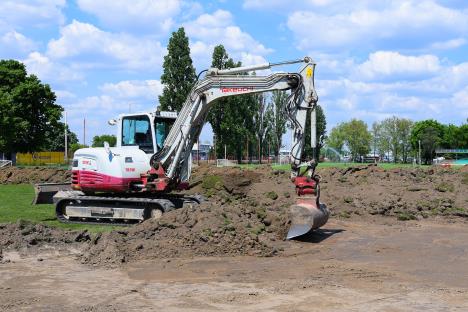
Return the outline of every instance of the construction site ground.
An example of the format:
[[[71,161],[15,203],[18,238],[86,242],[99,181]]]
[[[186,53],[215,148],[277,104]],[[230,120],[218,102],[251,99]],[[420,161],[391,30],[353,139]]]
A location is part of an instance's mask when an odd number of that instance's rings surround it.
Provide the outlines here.
[[[26,218],[13,222],[0,224],[0,311],[133,311],[220,311],[456,311],[468,311],[468,168],[395,168],[387,170],[372,165],[346,168],[326,168],[322,169],[322,200],[332,212],[329,222],[321,229],[292,242],[283,240],[289,224],[287,208],[294,200],[294,190],[286,172],[265,166],[252,169],[201,167],[194,171],[192,193],[202,193],[208,200],[201,205],[168,212],[158,221],[148,221],[136,226],[98,232],[90,226],[66,229],[45,224],[53,215],[30,221]],[[31,173],[12,168],[8,174],[0,170],[0,184],[43,182],[45,176],[30,169]],[[67,178],[67,172],[57,172],[63,178]],[[6,203],[1,202],[0,218]],[[29,178],[36,173],[36,180]]]

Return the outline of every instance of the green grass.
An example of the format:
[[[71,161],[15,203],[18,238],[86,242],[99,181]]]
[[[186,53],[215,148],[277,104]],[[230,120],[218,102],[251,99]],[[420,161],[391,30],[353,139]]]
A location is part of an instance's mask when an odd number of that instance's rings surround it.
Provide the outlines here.
[[[95,233],[100,232],[107,232],[120,227],[114,226],[92,225],[70,224],[65,224],[58,221],[55,216],[55,209],[53,205],[31,205],[32,200],[34,197],[34,190],[32,185],[23,184],[21,185],[0,185],[0,223],[15,223],[20,219],[30,221],[37,223],[43,223],[52,226],[66,229],[81,230],[86,229],[91,232]]]

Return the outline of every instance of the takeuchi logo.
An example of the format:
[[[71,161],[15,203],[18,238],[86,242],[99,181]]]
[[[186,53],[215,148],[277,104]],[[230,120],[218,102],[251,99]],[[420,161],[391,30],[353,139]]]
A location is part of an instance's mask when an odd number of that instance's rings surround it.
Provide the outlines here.
[[[221,88],[221,92],[223,93],[238,92],[243,92],[252,91],[255,89],[252,87],[245,87],[229,88],[223,87],[225,88]]]

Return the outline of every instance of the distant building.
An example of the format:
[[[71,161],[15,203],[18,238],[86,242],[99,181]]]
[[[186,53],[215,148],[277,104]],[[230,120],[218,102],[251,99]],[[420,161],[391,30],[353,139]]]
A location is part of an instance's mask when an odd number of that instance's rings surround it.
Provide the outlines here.
[[[195,143],[192,149],[192,160],[194,161],[198,160],[197,159],[198,156],[200,160],[208,160],[209,158],[209,154],[211,150],[212,146],[210,144],[206,144],[200,143],[200,150],[197,143]]]

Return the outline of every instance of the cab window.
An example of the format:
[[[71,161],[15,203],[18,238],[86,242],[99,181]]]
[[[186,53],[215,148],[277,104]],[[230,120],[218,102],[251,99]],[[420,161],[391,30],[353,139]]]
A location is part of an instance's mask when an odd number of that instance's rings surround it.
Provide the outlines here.
[[[157,149],[160,150],[163,146],[169,132],[174,122],[174,119],[160,118],[156,118],[155,121],[156,141]]]
[[[147,153],[154,153],[152,138],[151,128],[151,124],[149,118],[145,115],[140,116],[128,116],[123,118],[122,127],[122,146],[138,146],[142,150]]]

